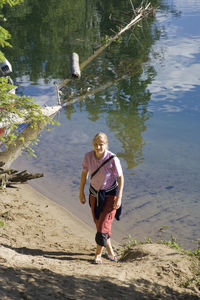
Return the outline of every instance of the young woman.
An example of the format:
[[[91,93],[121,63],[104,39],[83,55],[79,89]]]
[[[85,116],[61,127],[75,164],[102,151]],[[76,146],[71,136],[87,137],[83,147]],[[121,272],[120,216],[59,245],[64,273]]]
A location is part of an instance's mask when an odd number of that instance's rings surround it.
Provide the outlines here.
[[[115,216],[118,220],[121,208],[121,203],[124,181],[121,165],[119,160],[113,153],[108,150],[108,139],[105,133],[101,132],[96,134],[93,140],[93,150],[85,154],[82,163],[82,170],[80,188],[80,202],[85,205],[86,201],[84,190],[87,179],[89,173],[90,177],[90,190],[89,201],[91,208],[94,221],[95,222],[97,231],[95,239],[97,245],[96,250],[94,263],[101,264],[102,262],[101,256],[102,256],[103,247],[106,247],[107,251],[105,254],[108,259],[112,261],[118,261],[113,250],[110,239],[111,235],[111,226]]]

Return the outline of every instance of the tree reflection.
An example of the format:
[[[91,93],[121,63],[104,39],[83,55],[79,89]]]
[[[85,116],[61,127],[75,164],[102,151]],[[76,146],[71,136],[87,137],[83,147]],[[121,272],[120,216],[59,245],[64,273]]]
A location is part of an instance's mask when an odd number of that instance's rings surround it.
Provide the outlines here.
[[[31,81],[36,81],[41,78],[49,79],[50,78],[65,78],[69,76],[69,56],[73,51],[78,52],[83,60],[87,58],[93,50],[94,43],[98,38],[98,17],[96,14],[93,1],[85,1],[81,0],[71,1],[62,0],[58,1],[52,0],[26,0],[22,5],[12,10],[8,10],[6,14],[8,21],[8,26],[9,30],[12,35],[12,41],[13,49],[8,49],[7,54],[11,58],[11,62],[16,76],[20,77],[24,75],[29,75]]]
[[[9,29],[13,37],[13,50],[9,50],[10,55],[15,53],[11,61],[18,77],[28,74],[31,81],[35,82],[41,78],[48,80],[53,77],[63,79],[69,77],[69,55],[73,52],[79,52],[81,63],[92,54],[95,48],[99,46],[106,34],[111,35],[112,30],[116,31],[130,20],[129,14],[131,10],[130,1],[108,0],[84,0],[68,1],[62,0],[58,1],[52,0],[26,0],[22,6],[15,9],[15,13],[8,11]],[[132,169],[142,161],[142,149],[144,142],[142,135],[146,128],[146,122],[151,116],[147,108],[151,96],[147,89],[155,75],[154,66],[148,66],[151,47],[160,36],[160,32],[156,26],[153,18],[148,18],[125,34],[118,43],[113,43],[83,70],[81,80],[70,83],[65,92],[71,95],[72,90],[76,96],[81,95],[81,90],[94,89],[111,81],[111,85],[100,92],[69,108],[65,112],[68,119],[78,110],[87,110],[89,120],[94,122],[101,118],[105,118],[108,126],[122,145],[122,151],[117,154],[126,161],[128,168]],[[161,0],[153,0],[152,5],[156,7],[160,4]],[[132,0],[134,7],[138,7],[142,2]]]
[[[140,27],[137,27],[131,32],[126,33],[120,43],[114,43],[94,62],[87,69],[87,74],[92,74],[92,69],[98,70],[98,74],[104,74],[98,76],[98,83],[103,84],[107,78],[113,78],[113,85],[107,89],[100,93],[95,95],[92,99],[88,99],[84,105],[89,115],[90,120],[96,121],[98,119],[104,117],[110,130],[115,133],[116,138],[120,141],[123,150],[117,155],[125,160],[129,169],[132,169],[143,161],[142,150],[144,143],[142,135],[146,128],[146,121],[150,118],[151,114],[148,110],[148,103],[151,97],[148,87],[155,75],[154,67],[149,65],[149,56],[151,47],[160,36],[158,30],[154,24],[152,19],[148,19],[143,22]],[[82,107],[81,102],[79,107]]]

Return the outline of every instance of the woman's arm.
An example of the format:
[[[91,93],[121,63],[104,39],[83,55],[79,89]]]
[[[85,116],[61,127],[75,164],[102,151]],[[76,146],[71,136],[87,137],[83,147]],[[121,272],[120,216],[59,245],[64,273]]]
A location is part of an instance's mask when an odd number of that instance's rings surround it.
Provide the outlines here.
[[[86,203],[86,200],[84,190],[85,185],[87,180],[88,172],[89,171],[83,170],[82,169],[81,178],[80,187],[80,191],[79,198],[81,203],[84,204]]]
[[[124,184],[124,178],[123,173],[122,175],[118,177],[118,194],[116,199],[114,203],[114,209],[118,209],[121,205],[122,196]]]

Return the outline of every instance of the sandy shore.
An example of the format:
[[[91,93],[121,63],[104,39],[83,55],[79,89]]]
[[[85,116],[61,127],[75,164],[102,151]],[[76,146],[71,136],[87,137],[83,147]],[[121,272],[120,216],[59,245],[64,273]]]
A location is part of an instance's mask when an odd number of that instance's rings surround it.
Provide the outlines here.
[[[27,184],[0,191],[0,220],[5,221],[5,226],[0,229],[0,299],[108,299],[200,299],[200,291],[197,287],[196,280],[200,281],[199,262],[165,245],[157,244],[150,244],[138,245],[131,249],[125,257],[121,256],[123,248],[115,243],[115,248],[118,254],[119,262],[113,262],[103,259],[103,264],[98,266],[93,264],[95,246],[94,239],[95,231],[62,207],[56,204],[32,188]],[[199,275],[194,275],[198,267]]]

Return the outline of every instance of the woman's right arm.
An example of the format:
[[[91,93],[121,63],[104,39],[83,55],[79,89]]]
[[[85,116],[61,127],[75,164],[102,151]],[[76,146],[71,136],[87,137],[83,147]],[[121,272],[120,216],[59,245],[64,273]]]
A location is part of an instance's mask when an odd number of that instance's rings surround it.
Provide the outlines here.
[[[80,187],[80,191],[79,198],[81,203],[84,204],[86,203],[86,200],[84,190],[85,185],[87,180],[88,172],[89,171],[83,170],[82,169],[81,178]]]

